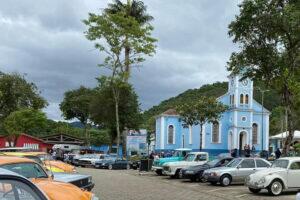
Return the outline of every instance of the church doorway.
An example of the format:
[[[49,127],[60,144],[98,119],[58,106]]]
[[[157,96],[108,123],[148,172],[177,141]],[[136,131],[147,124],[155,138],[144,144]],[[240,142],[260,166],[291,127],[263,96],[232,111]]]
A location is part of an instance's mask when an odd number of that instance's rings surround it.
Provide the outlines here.
[[[246,145],[247,137],[247,133],[245,131],[241,131],[243,132],[240,132],[239,137],[239,148],[240,156],[244,154],[244,146]]]

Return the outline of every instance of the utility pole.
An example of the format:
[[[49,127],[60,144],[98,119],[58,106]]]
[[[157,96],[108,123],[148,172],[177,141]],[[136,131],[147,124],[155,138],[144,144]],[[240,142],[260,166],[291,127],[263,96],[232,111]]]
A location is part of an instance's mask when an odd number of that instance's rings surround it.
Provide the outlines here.
[[[263,137],[264,125],[264,118],[263,120],[264,116],[264,93],[270,91],[266,89],[265,90],[258,87],[257,89],[261,92],[261,102],[262,106],[261,111],[261,150],[263,153],[264,149],[264,143],[263,145],[264,139],[263,140],[264,135]]]

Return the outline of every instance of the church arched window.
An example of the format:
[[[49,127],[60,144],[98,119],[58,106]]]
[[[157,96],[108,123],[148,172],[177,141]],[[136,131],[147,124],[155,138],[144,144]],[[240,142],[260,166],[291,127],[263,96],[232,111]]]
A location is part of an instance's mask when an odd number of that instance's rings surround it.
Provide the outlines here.
[[[219,126],[220,128],[219,122],[213,122],[212,127],[212,142],[214,143],[218,143],[219,141]]]
[[[168,144],[174,144],[174,126],[173,125],[169,125],[168,128]]]
[[[258,126],[255,122],[252,126],[252,142],[253,144],[257,144],[258,142]]]
[[[244,95],[242,94],[240,94],[240,104],[243,104],[244,102]]]
[[[232,104],[236,103],[235,102],[234,96],[235,97],[233,93],[232,98]]]
[[[248,104],[249,102],[249,95],[247,93],[245,96],[245,104]]]
[[[232,103],[232,95],[230,95],[230,106]]]

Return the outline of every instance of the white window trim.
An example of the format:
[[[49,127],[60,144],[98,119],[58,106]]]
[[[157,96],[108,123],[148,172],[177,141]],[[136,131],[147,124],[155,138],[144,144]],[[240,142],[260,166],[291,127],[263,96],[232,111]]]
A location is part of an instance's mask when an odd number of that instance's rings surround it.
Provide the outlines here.
[[[176,133],[175,135],[176,129],[174,124],[168,124],[167,129],[167,144],[175,144],[175,137]],[[173,143],[169,143],[169,126],[173,126]]]
[[[247,117],[245,116],[241,116],[241,120],[242,122],[246,122],[247,121]],[[245,118],[245,120],[242,119]]]
[[[227,137],[228,142],[227,146],[229,147],[227,147],[229,151],[230,150],[234,149],[234,139],[233,132],[234,131],[230,130],[228,132],[228,139]],[[230,136],[231,134],[231,138]]]
[[[251,133],[252,131],[251,140],[252,145],[260,145],[261,143],[261,130],[260,129],[261,127],[259,123],[255,121],[253,121],[251,125],[251,131],[252,129]],[[253,124],[257,124],[257,143],[255,144],[253,144]]]
[[[192,144],[192,139],[193,141],[192,134],[192,127],[193,126],[189,125],[189,144]]]
[[[211,143],[214,144],[220,144],[221,142],[221,129],[222,125],[220,121],[216,121],[219,123],[219,135],[218,140],[219,138],[218,142],[213,142],[213,123],[211,123]]]

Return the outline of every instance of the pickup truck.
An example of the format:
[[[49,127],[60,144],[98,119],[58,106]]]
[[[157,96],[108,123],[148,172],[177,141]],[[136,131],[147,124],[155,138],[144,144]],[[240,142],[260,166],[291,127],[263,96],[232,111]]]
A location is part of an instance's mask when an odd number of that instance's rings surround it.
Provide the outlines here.
[[[163,164],[163,174],[166,175],[170,176],[173,178],[178,178],[181,169],[184,168],[197,165],[202,165],[209,161],[209,154],[206,152],[191,152],[183,159],[185,160],[174,162],[170,162]]]
[[[190,152],[192,151],[192,149],[184,148],[179,148],[181,149],[176,149],[172,157],[164,158],[155,159],[153,163],[152,170],[156,172],[157,175],[162,175],[163,167],[162,167],[164,163],[171,162],[175,162],[183,160],[186,155]]]

